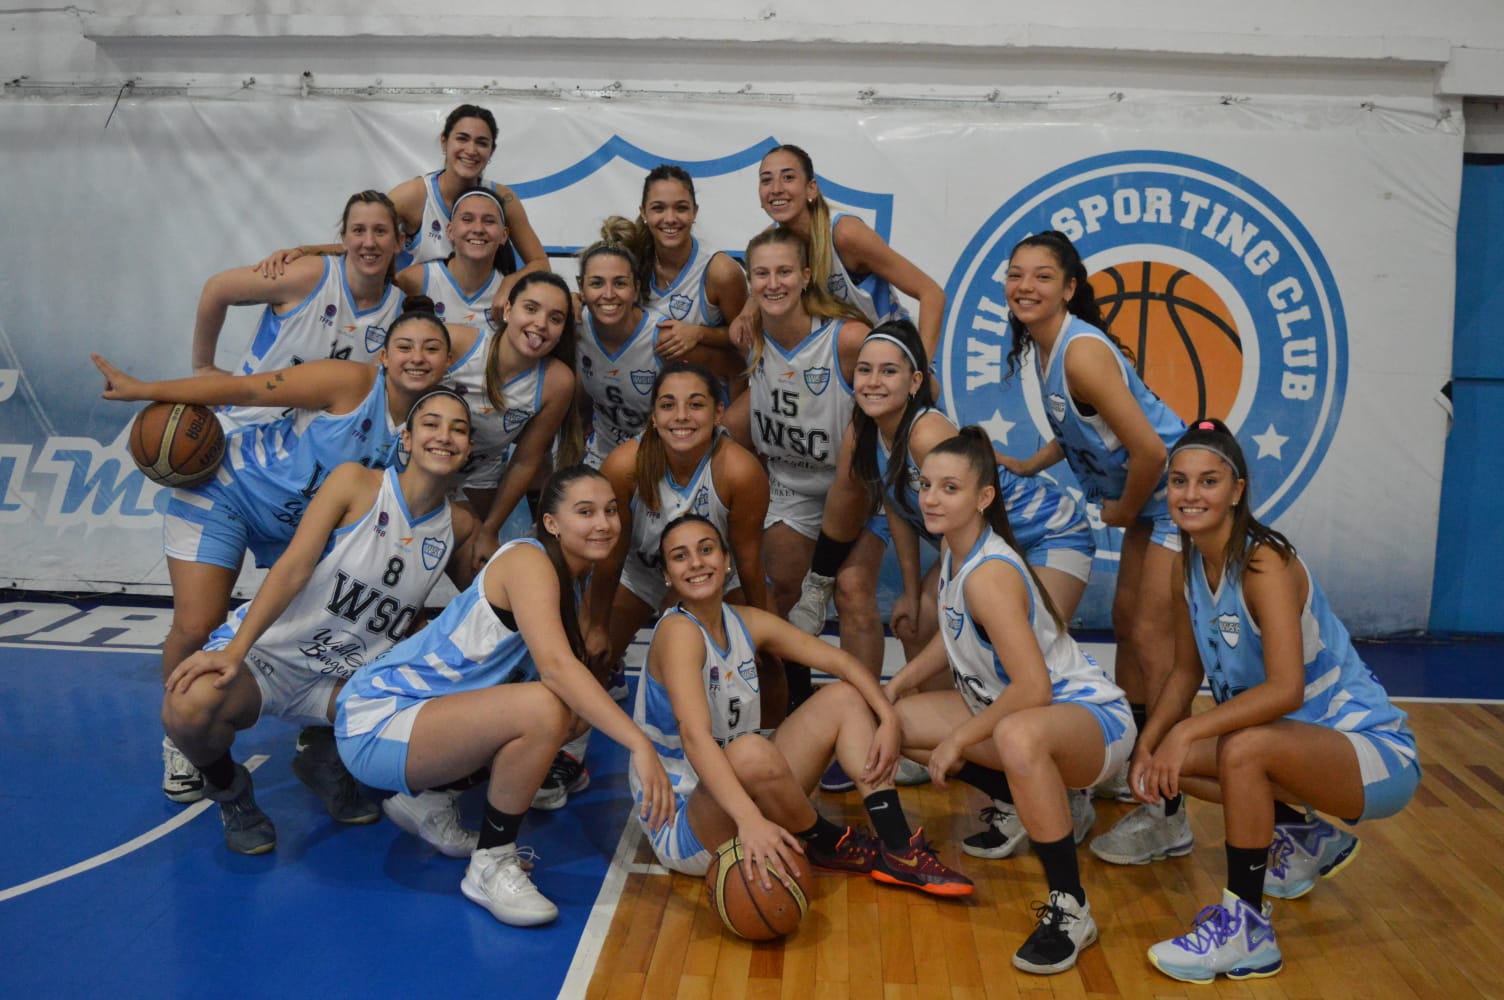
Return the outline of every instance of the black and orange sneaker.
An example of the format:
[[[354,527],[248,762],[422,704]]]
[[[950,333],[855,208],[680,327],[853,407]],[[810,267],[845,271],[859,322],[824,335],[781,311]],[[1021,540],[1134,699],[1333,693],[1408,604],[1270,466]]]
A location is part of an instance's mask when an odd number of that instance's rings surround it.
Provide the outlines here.
[[[821,851],[812,841],[804,843],[805,857],[813,867],[826,870],[862,874],[872,874],[878,866],[882,845],[869,831],[848,826],[832,852]]]
[[[894,852],[881,845],[877,864],[871,871],[872,877],[880,882],[913,888],[931,895],[950,897],[970,896],[974,891],[974,884],[969,878],[943,864],[924,841],[922,828],[914,833],[905,849]]]

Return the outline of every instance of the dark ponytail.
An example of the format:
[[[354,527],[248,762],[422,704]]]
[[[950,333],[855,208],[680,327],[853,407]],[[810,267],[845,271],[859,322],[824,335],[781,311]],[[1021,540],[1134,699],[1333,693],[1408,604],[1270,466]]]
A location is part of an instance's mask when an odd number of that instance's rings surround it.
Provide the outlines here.
[[[429,297],[422,295],[411,295],[404,299],[401,314],[388,326],[383,342],[384,348],[399,328],[412,322],[425,321],[434,325],[442,335],[447,349],[452,349],[452,342],[446,325],[436,313],[434,303]]]
[[[907,497],[901,487],[908,456],[909,437],[917,416],[936,404],[927,376],[915,394],[908,399],[898,425],[885,474],[880,476],[877,468],[878,426],[857,404],[853,408],[852,424],[854,434],[851,476],[863,486],[869,502],[869,515],[875,513],[880,506],[885,492],[893,496],[902,509],[914,516],[919,512],[908,509]],[[928,371],[928,361],[923,342],[914,324],[906,319],[896,319],[881,324],[869,333],[863,344],[874,339],[899,340],[915,371]]]
[[[1169,451],[1171,461],[1178,452],[1189,449],[1203,449],[1215,454],[1231,467],[1235,476],[1244,482],[1242,495],[1231,511],[1231,535],[1225,550],[1224,578],[1239,579],[1256,548],[1261,545],[1267,545],[1287,563],[1296,556],[1295,547],[1283,534],[1257,520],[1252,513],[1251,492],[1246,458],[1239,442],[1222,420],[1207,419],[1193,423]],[[1191,539],[1183,529],[1180,533],[1182,552],[1190,551]]]
[[[570,573],[559,539],[544,527],[544,517],[551,514],[557,517],[570,486],[577,481],[592,477],[606,481],[599,471],[583,464],[575,464],[557,471],[547,480],[537,505],[531,535],[542,544],[554,567],[560,592],[560,617],[572,652],[581,661],[585,660],[586,649],[580,625],[578,583]]]

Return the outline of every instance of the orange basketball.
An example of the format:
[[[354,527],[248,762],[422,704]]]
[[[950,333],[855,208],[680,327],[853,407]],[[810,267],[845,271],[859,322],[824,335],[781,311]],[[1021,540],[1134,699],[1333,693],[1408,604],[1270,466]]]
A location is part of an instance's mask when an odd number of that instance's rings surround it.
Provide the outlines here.
[[[1222,298],[1198,277],[1180,267],[1143,260],[1107,268],[1090,277],[1107,328],[1134,353],[1136,368],[1146,384],[1187,423],[1208,417],[1226,418],[1234,406],[1242,377],[1243,355],[1240,331]]]
[[[225,434],[219,422],[208,408],[195,404],[156,402],[141,410],[133,423],[129,438],[130,453],[137,466],[147,478],[164,487],[192,486],[210,478],[218,468],[225,449]]]
[[[769,940],[787,935],[797,929],[807,909],[807,900],[803,885],[806,875],[802,869],[789,872],[787,881],[773,877],[771,891],[764,890],[759,882],[747,880],[740,838],[736,836],[719,847],[712,858],[705,877],[705,887],[709,902],[729,930],[741,937],[756,941]]]

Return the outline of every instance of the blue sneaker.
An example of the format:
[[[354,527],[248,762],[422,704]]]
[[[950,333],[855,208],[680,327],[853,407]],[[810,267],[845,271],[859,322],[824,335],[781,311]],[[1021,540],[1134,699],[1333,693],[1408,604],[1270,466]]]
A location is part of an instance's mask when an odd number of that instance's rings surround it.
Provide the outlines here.
[[[1156,944],[1148,950],[1148,959],[1155,968],[1176,980],[1204,985],[1212,983],[1219,974],[1235,980],[1272,977],[1282,969],[1282,958],[1270,920],[1270,904],[1266,902],[1260,911],[1256,911],[1245,901],[1225,888],[1221,904],[1207,907],[1200,912],[1186,935]]]
[[[819,786],[822,791],[839,793],[855,789],[855,783],[843,770],[839,762],[833,761],[820,778]]]
[[[1356,836],[1337,828],[1312,814],[1305,823],[1276,825],[1274,839],[1271,844],[1264,888],[1265,894],[1278,899],[1294,899],[1303,896],[1313,888],[1317,879],[1334,876],[1355,858],[1360,845]]]

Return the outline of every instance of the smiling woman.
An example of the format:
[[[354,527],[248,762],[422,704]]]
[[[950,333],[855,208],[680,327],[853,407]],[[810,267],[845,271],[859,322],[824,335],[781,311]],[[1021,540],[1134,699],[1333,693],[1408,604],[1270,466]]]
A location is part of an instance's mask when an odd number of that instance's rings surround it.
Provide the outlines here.
[[[164,546],[174,598],[173,623],[161,651],[164,681],[187,655],[203,646],[212,630],[225,620],[231,593],[247,549],[259,566],[268,566],[286,549],[310,501],[331,469],[347,461],[382,469],[395,461],[399,430],[416,400],[439,381],[451,356],[448,333],[423,299],[415,299],[388,329],[375,366],[346,360],[323,360],[256,375],[209,375],[151,383],[131,377],[96,355],[92,359],[105,378],[104,398],[119,400],[162,400],[217,405],[273,407],[288,414],[278,419],[241,428],[228,437],[226,458],[215,478],[192,488],[174,490],[166,508]],[[164,793],[176,802],[194,801],[203,796],[203,778],[170,741],[164,741]]]

